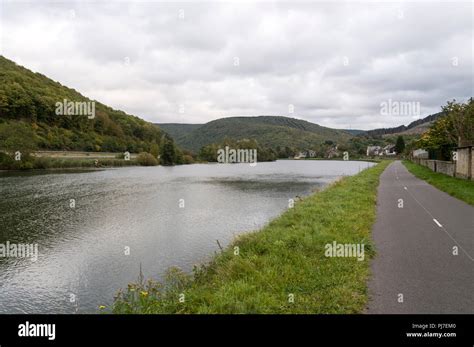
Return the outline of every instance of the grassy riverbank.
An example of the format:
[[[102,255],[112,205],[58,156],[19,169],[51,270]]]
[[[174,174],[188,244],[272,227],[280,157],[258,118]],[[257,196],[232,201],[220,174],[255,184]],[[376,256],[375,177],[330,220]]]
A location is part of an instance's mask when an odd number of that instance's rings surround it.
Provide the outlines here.
[[[163,283],[140,280],[119,293],[113,308],[114,313],[357,313],[363,310],[367,301],[367,280],[369,273],[369,260],[374,254],[370,233],[375,217],[376,193],[380,175],[389,163],[385,161],[354,176],[344,178],[322,191],[304,199],[259,231],[242,235],[231,245],[215,256],[209,264],[195,269],[193,276],[187,275],[176,269],[171,269]],[[333,243],[365,244],[365,258],[362,262],[353,257],[325,257],[325,245]]]
[[[452,196],[464,201],[470,205],[474,205],[474,182],[472,181],[453,177],[439,173],[434,172],[428,168],[414,163],[410,161],[404,160],[403,163],[412,174],[421,179]]]
[[[125,160],[123,153],[89,152],[61,151],[55,152],[52,151],[48,152],[39,152],[31,154],[25,154],[20,157],[19,160],[15,160],[13,156],[0,151],[0,170],[21,170],[38,169],[93,168],[103,168],[132,166],[152,166],[159,165],[159,160],[149,153],[144,152],[139,154],[131,154],[128,160]]]

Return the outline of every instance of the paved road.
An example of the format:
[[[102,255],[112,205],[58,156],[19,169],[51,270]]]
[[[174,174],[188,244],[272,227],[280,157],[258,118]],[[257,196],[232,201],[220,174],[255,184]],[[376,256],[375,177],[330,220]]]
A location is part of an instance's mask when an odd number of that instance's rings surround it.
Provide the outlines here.
[[[452,197],[410,174],[400,161],[391,164],[382,175],[378,192],[377,218],[373,231],[373,238],[376,246],[377,254],[372,263],[372,276],[369,282],[369,304],[366,313],[474,313],[474,207]],[[458,249],[458,255],[452,255],[455,245]],[[403,199],[403,208],[399,208],[399,199]]]

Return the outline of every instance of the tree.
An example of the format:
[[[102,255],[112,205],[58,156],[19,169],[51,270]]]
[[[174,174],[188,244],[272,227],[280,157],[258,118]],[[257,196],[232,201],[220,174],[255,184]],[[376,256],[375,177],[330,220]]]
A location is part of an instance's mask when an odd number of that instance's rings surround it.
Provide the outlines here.
[[[403,136],[398,136],[396,141],[395,148],[395,152],[398,154],[400,154],[404,152],[405,148],[405,142]]]
[[[150,148],[150,152],[156,159],[159,156],[160,152],[160,150],[158,144],[154,143],[152,143]]]
[[[36,136],[34,131],[32,127],[29,123],[23,122],[19,122],[9,121],[11,122],[0,123],[0,150],[4,150],[10,153],[15,153],[13,152],[19,151],[25,154],[30,152],[36,149]]]
[[[450,127],[445,135],[450,141],[460,146],[472,145],[474,142],[474,101],[472,96],[467,103],[457,103],[454,99],[452,102],[448,102],[446,106],[442,107],[443,111],[446,115],[450,123]]]
[[[161,146],[161,152],[160,161],[162,165],[173,165],[176,161],[176,155],[175,146],[173,141],[172,138],[167,135],[165,135],[162,142],[163,142]]]
[[[467,103],[458,103],[454,100],[443,107],[444,116],[437,119],[425,133],[421,136],[420,140],[416,142],[416,146],[430,151],[430,156],[443,160],[450,160],[452,151],[458,146],[470,145],[474,143],[474,102],[471,97]]]
[[[200,150],[198,156],[199,159],[205,161],[212,162],[216,162],[217,160],[217,155],[218,145],[216,144],[208,144],[210,145],[203,146]]]

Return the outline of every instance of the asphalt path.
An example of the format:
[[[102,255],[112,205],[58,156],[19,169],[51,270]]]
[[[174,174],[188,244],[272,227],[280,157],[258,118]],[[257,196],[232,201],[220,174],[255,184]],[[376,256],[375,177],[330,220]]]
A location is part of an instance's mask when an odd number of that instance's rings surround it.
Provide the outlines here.
[[[412,175],[399,160],[389,166],[381,176],[378,190],[377,217],[372,234],[377,253],[371,264],[372,275],[369,284],[369,303],[366,313],[474,313],[474,207],[439,190]]]

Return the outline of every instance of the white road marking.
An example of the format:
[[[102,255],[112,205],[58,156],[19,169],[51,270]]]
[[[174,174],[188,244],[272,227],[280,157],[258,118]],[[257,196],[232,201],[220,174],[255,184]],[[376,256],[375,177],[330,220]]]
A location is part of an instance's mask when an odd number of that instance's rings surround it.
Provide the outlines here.
[[[446,229],[446,228],[442,226],[426,208],[426,207],[421,204],[410,191],[407,190],[406,186],[404,188],[408,193],[425,211],[429,215],[430,215],[433,220],[437,223],[439,227],[443,229],[443,230],[450,239],[454,241],[454,242],[463,252],[471,261],[474,261],[474,258],[470,256],[470,255],[457,241]],[[427,184],[429,183],[424,182]]]

